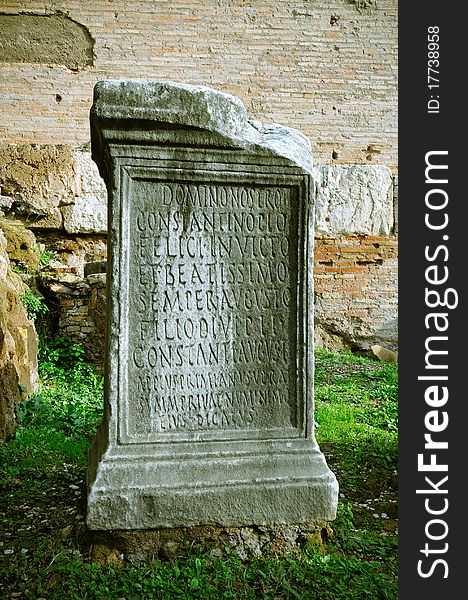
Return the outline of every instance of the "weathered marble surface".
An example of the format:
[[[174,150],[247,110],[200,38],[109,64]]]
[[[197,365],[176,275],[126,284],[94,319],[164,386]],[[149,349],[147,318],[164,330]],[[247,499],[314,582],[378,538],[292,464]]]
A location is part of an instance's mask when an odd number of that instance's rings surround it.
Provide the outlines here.
[[[296,523],[335,518],[338,486],[313,436],[313,202],[315,186],[309,142],[299,131],[250,121],[240,99],[208,88],[160,82],[108,81],[96,85],[91,118],[93,155],[109,191],[108,341],[106,375],[106,410],[102,426],[90,452],[88,474],[88,526],[92,529],[135,529],[205,525],[240,526],[252,524]]]

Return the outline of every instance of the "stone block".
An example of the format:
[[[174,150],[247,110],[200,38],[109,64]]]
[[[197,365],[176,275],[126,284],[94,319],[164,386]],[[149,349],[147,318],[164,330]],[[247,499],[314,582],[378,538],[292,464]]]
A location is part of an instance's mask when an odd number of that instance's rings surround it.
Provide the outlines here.
[[[316,206],[316,234],[377,235],[390,235],[394,224],[392,173],[387,167],[372,165],[336,165],[334,166],[319,166],[314,169],[318,179]]]
[[[107,191],[104,182],[99,173],[96,163],[92,160],[91,153],[87,151],[80,150],[75,152],[76,167],[77,175],[77,188],[76,193],[77,195],[92,194],[100,198],[103,202],[107,202]]]
[[[68,234],[85,233],[107,233],[107,202],[101,197],[92,193],[82,195],[75,198],[75,203],[62,207],[63,221],[64,227]]]
[[[0,144],[0,187],[3,195],[11,198],[6,209],[14,211],[17,216],[28,222],[28,226],[32,228],[54,229],[61,228],[62,220],[59,207],[73,201],[74,189],[74,181],[76,176],[74,156],[70,147],[64,145],[40,144],[26,144],[22,145],[6,144]]]
[[[75,197],[73,201],[62,207],[64,229],[70,234],[107,233],[107,192],[104,182],[100,176],[96,163],[92,160],[90,152],[82,151],[76,151],[74,155],[75,161],[76,178],[74,187]]]
[[[314,191],[310,147],[302,133],[284,127],[250,122],[239,99],[207,88],[163,82],[105,81],[96,85],[91,118],[93,155],[109,190],[108,331],[104,419],[89,455],[87,524],[91,530],[122,530],[191,527],[205,525],[234,527],[308,522],[335,517],[339,487],[316,442],[313,429],[313,298],[311,280],[313,269]]]
[[[32,218],[24,217],[25,225],[32,230],[45,229],[51,230],[56,229],[62,229],[63,221],[62,213],[59,208],[49,208],[44,215],[38,215]]]

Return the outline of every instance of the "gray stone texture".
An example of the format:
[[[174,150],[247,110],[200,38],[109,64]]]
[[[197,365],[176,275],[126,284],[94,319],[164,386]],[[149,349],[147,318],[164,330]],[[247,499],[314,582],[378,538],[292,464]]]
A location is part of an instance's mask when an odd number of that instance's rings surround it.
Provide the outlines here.
[[[76,198],[75,204],[64,207],[62,211],[64,228],[68,234],[80,233],[84,234],[93,233],[107,233],[107,208],[100,198],[92,194],[87,194]]]
[[[318,181],[316,205],[316,234],[377,235],[390,235],[394,225],[394,216],[392,174],[389,168],[376,165],[337,165],[333,166],[320,166],[315,169]]]
[[[91,158],[90,152],[85,151],[78,151],[74,153],[76,169],[75,197],[73,203],[62,208],[64,230],[70,234],[80,233],[84,234],[95,233],[107,233],[107,191],[95,163]]]
[[[92,152],[109,191],[108,348],[106,371],[106,404],[104,420],[89,455],[87,525],[94,530],[171,528],[210,525],[234,527],[280,523],[300,523],[335,518],[338,486],[313,436],[313,221],[314,182],[309,142],[300,132],[280,126],[250,122],[240,99],[208,88],[163,82],[107,81],[96,84],[91,114]]]
[[[247,121],[246,109],[240,99],[230,95],[207,87],[179,84],[175,87],[171,82],[152,82],[132,80],[110,80],[99,82],[95,88],[93,110],[97,118],[126,119],[139,119],[195,127],[230,136],[236,136],[244,131]]]

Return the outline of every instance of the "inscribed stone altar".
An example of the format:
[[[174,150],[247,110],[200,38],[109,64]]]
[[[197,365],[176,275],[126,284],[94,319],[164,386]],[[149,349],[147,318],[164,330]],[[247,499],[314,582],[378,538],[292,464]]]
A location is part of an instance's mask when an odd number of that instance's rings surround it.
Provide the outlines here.
[[[106,405],[103,423],[90,452],[88,472],[88,526],[92,529],[137,529],[211,524],[231,526],[304,522],[335,517],[338,487],[313,436],[313,208],[314,184],[308,140],[296,130],[249,121],[243,104],[235,97],[208,88],[163,82],[107,81],[96,85],[91,116],[93,156],[107,185],[109,196],[108,338],[106,376]]]

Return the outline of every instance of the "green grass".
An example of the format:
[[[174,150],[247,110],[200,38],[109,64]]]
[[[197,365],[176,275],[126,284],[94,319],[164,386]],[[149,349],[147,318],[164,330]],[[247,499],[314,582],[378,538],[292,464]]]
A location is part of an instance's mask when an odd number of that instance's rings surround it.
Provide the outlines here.
[[[315,418],[318,425],[316,436],[322,450],[329,454],[329,463],[338,473],[342,491],[351,492],[364,485],[367,480],[383,478],[382,483],[396,487],[397,453],[398,382],[397,365],[388,363],[381,363],[344,353],[336,354],[318,351],[316,359],[315,387]]]
[[[337,518],[331,525],[333,531],[322,542],[306,543],[298,554],[283,556],[269,555],[243,562],[228,548],[223,559],[215,558],[202,548],[194,549],[186,559],[135,565],[128,563],[99,565],[92,562],[87,552],[83,494],[86,465],[86,453],[97,426],[102,405],[102,383],[87,364],[82,349],[62,340],[42,345],[40,371],[43,388],[21,407],[21,424],[13,440],[0,447],[0,528],[3,532],[0,548],[0,597],[38,599],[153,599],[243,598],[334,600],[397,599],[397,461],[397,367],[348,354],[317,351],[315,381],[317,439],[340,483],[340,498]]]

